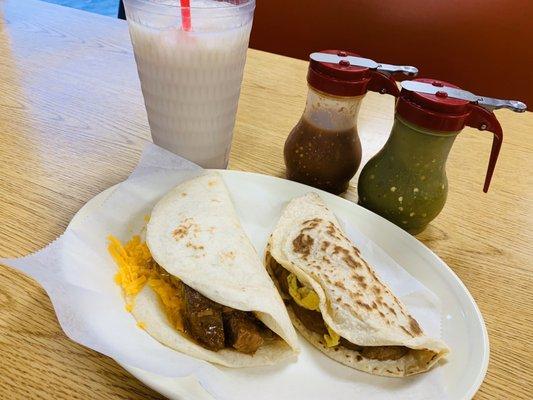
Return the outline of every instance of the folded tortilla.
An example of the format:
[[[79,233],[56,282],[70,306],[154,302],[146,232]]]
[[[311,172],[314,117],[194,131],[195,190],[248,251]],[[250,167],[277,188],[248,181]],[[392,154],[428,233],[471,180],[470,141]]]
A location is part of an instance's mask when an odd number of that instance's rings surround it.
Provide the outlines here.
[[[387,376],[406,376],[427,371],[449,352],[447,346],[440,340],[426,336],[421,327],[387,285],[383,283],[372,268],[362,257],[358,249],[343,232],[336,218],[317,194],[312,193],[292,200],[285,209],[269,240],[266,256],[267,268],[275,280],[288,305],[289,313],[298,331],[311,343],[331,358],[350,367],[373,374]],[[302,322],[310,312],[315,318],[320,312],[325,329],[323,334],[311,330]],[[278,280],[287,279],[289,284]]]
[[[149,334],[163,344],[178,351],[200,359],[230,367],[240,367],[270,365],[294,356],[298,351],[297,336],[280,296],[240,223],[223,180],[218,173],[207,173],[177,186],[162,198],[153,209],[146,231],[146,243],[155,262],[168,273],[204,296],[220,305],[243,311],[249,311],[275,334],[272,340],[268,340],[253,354],[245,354],[228,347],[218,351],[212,351],[196,342],[184,332],[178,331],[168,320],[157,292],[153,290],[154,285],[147,284],[132,298],[128,299],[132,305],[131,312]]]

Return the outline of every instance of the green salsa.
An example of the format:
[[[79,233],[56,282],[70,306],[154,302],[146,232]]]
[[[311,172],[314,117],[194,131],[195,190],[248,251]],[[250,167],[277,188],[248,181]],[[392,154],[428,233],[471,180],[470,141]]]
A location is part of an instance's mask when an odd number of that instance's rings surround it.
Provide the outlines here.
[[[459,131],[451,132],[439,132],[428,130],[407,122],[396,116],[390,136],[384,147],[366,164],[361,173],[358,183],[359,204],[389,220],[412,234],[420,233],[440,213],[446,201],[448,186],[445,168],[447,156]]]

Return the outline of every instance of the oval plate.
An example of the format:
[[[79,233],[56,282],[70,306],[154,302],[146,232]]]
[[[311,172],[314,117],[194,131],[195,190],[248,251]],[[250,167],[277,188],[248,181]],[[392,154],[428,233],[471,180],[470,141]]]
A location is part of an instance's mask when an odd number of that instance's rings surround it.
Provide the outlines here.
[[[442,337],[452,350],[448,358],[448,362],[438,368],[442,370],[446,392],[451,399],[471,399],[481,384],[487,371],[489,359],[489,344],[487,331],[481,314],[474,300],[465,286],[450,268],[436,255],[419,241],[395,225],[375,214],[345,199],[319,190],[321,195],[328,205],[341,219],[354,226],[380,247],[410,274],[438,296],[442,304]],[[240,219],[245,227],[248,218],[260,211],[254,205],[254,197],[266,191],[282,201],[288,201],[315,189],[295,182],[260,174],[221,170],[222,174],[230,192]],[[171,378],[159,376],[127,365],[121,365],[145,384],[169,398],[179,400],[195,400],[214,399],[200,385],[193,376],[182,378]],[[83,219],[86,213],[100,206],[114,189],[110,188],[91,199],[78,213],[70,223],[74,225]]]

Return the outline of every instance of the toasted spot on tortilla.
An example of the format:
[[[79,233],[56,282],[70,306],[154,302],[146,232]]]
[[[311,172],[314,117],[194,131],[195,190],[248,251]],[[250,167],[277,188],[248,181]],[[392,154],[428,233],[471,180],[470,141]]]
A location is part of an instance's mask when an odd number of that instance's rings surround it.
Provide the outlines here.
[[[356,357],[357,361],[362,361],[362,356],[361,355],[357,355]]]
[[[293,250],[297,253],[304,255],[302,256],[307,256],[310,254],[312,246],[314,242],[314,239],[310,236],[306,234],[300,233],[293,241]]]
[[[419,335],[422,334],[422,331],[419,325],[416,320],[414,320],[410,315],[409,317],[409,325],[411,329],[411,330],[415,335]]]
[[[344,256],[343,259],[349,267],[354,268],[352,269],[357,269],[362,267],[362,265],[352,257],[348,254]]]
[[[330,236],[334,238],[339,240],[341,239],[337,233],[338,233],[338,230],[332,222],[331,221],[328,225],[328,226],[326,229],[326,233]]]
[[[188,235],[189,231],[193,225],[192,219],[188,218],[187,218],[181,222],[180,225],[177,226],[172,233],[173,236],[177,241]]]
[[[350,297],[356,302],[359,300],[357,299],[363,297],[363,295],[359,292],[355,292],[357,293],[350,293]]]
[[[217,181],[215,180],[211,180],[209,181],[208,182],[208,187],[214,187],[217,183]]]
[[[181,193],[180,194],[181,197],[186,197],[187,195],[187,193],[183,192]]]
[[[334,248],[333,254],[336,254],[341,253],[345,255],[345,256],[349,256],[350,253],[348,249],[342,248],[344,247],[338,246],[336,245]]]
[[[400,327],[404,332],[413,337],[415,336],[407,329],[403,326],[400,326]]]
[[[330,243],[331,242],[325,241],[323,241],[321,245],[321,251],[324,251],[329,247]]]
[[[334,285],[344,290],[346,289],[343,283],[344,282],[338,281],[334,283]]]
[[[307,220],[303,222],[304,228],[301,229],[301,232],[312,230],[316,228],[320,223],[322,220],[318,218],[313,218],[315,219]]]
[[[221,258],[223,259],[234,260],[236,256],[236,255],[234,251],[229,251],[221,253]]]
[[[359,300],[356,300],[356,303],[360,306],[370,311],[371,310],[371,306],[368,304]]]
[[[204,246],[199,244],[195,244],[191,242],[187,242],[186,247],[191,248],[195,250],[203,250],[204,248]]]

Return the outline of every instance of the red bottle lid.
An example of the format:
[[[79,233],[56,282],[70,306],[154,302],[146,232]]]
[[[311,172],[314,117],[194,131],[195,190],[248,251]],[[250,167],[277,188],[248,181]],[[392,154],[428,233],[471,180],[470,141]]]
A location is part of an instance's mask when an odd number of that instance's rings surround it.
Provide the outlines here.
[[[307,80],[310,86],[320,91],[331,95],[348,97],[361,95],[365,94],[368,90],[383,93],[388,93],[397,96],[399,95],[399,91],[394,79],[386,75],[368,68],[354,65],[344,60],[339,63],[333,63],[321,62],[310,59],[310,63],[308,71]],[[324,50],[320,53],[336,54],[341,57],[352,56],[361,57],[353,52],[337,50]]]
[[[493,142],[483,191],[487,193],[503,140],[503,132],[501,126],[493,113],[485,108],[466,100],[451,97],[444,91],[431,94],[404,89],[401,92],[396,105],[396,111],[397,115],[409,122],[426,129],[435,131],[454,132],[460,131],[467,125],[483,131],[493,132]],[[428,83],[438,87],[446,87],[459,88],[447,82],[438,80],[419,78],[412,81]]]
[[[438,92],[435,94],[430,94],[402,89],[396,105],[396,111],[398,115],[407,121],[431,130],[442,131],[458,131],[463,129],[472,110],[471,103],[465,100],[450,97],[444,92]],[[455,88],[459,87],[444,81],[422,78],[412,80],[431,84],[437,87],[441,87],[445,86]]]

